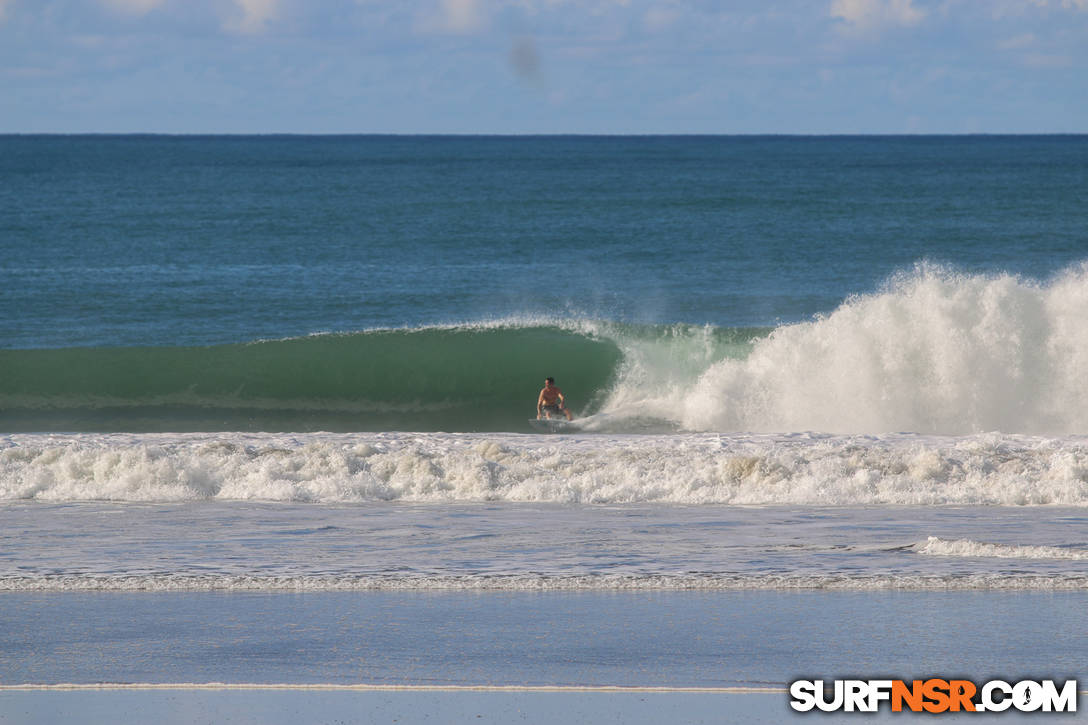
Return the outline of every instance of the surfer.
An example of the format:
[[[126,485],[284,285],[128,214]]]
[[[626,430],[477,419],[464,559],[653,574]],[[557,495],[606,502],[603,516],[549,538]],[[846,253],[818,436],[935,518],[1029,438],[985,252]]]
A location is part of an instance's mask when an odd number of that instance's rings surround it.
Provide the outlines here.
[[[537,419],[545,418],[550,419],[553,413],[557,415],[560,411],[565,415],[568,421],[573,419],[571,413],[565,405],[565,398],[561,390],[555,384],[554,377],[547,377],[538,397],[537,410]]]

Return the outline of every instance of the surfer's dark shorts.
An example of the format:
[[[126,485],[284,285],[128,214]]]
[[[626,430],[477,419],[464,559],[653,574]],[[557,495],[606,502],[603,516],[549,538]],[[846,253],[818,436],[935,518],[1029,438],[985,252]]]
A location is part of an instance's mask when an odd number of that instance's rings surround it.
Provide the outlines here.
[[[545,404],[542,408],[542,412],[544,411],[557,413],[562,412],[562,409],[558,403],[553,404]]]

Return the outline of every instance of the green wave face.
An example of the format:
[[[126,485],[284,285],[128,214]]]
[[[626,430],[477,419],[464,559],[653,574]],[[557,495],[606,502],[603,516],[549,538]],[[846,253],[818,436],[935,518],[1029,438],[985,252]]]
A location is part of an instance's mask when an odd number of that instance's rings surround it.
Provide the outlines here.
[[[344,431],[418,430],[423,431],[523,431],[535,413],[536,397],[546,375],[556,377],[572,409],[584,415],[598,406],[617,372],[622,353],[614,341],[581,332],[545,325],[521,327],[464,327],[385,330],[211,347],[142,348],[80,348],[0,351],[0,430],[6,431]]]

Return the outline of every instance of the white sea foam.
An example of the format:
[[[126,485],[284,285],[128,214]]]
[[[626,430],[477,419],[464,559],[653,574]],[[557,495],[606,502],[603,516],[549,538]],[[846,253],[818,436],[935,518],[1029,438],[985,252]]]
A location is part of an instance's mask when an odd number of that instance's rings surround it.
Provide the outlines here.
[[[883,292],[850,298],[830,314],[807,323],[782,326],[757,342],[748,356],[723,356],[708,349],[697,331],[689,330],[670,346],[662,343],[651,353],[641,349],[638,340],[617,339],[626,356],[625,368],[603,409],[614,416],[644,415],[670,421],[687,430],[734,431],[914,432],[944,434],[964,434],[992,431],[1060,435],[1088,432],[1088,266],[1080,266],[1045,284],[1007,275],[969,275],[934,266],[924,265],[891,281]]]
[[[1088,549],[1079,548],[1029,545],[1013,545],[979,542],[965,539],[947,540],[932,536],[924,542],[920,542],[913,547],[916,552],[924,555],[955,557],[987,557],[1000,558],[1033,559],[1088,560]]]
[[[223,434],[143,434],[11,435],[0,438],[0,500],[76,501],[85,500],[165,502],[212,500],[321,502],[400,501],[416,502],[495,501],[590,503],[897,505],[983,504],[1088,506],[1088,437],[1044,438],[990,434],[961,437],[900,435],[870,436],[792,435],[531,436],[476,434]]]
[[[610,575],[548,575],[526,574],[499,575],[265,576],[243,575],[149,575],[0,577],[0,591],[156,591],[295,591],[318,592],[347,591],[563,591],[644,590],[680,591],[715,590],[805,590],[857,591],[906,590],[922,591],[941,590],[967,591],[974,590],[1028,591],[1037,590],[1088,590],[1088,575],[1066,574],[1044,575],[1034,574],[982,573],[946,575],[744,574]]]

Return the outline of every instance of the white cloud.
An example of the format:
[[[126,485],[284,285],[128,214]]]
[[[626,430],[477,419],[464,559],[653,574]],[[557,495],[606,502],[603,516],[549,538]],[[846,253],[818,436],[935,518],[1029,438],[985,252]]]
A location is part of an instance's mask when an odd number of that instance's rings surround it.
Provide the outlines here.
[[[266,28],[268,23],[278,15],[279,7],[279,0],[232,0],[242,14],[240,18],[236,18],[226,24],[226,29],[233,31],[248,34],[262,33]]]
[[[833,0],[830,9],[831,17],[841,19],[850,29],[862,32],[874,31],[889,27],[916,25],[923,20],[927,12],[914,6],[912,0]]]
[[[112,9],[124,13],[136,15],[143,15],[163,4],[164,0],[100,0],[103,4]]]
[[[422,20],[419,24],[420,29],[431,32],[458,34],[469,34],[480,30],[488,24],[484,0],[439,0],[435,12]]]
[[[643,17],[643,24],[646,29],[651,32],[656,32],[664,30],[670,27],[681,17],[679,12],[673,7],[663,7],[655,6],[646,11]]]
[[[1045,8],[1047,4],[1048,0],[994,0],[988,4],[990,17],[994,20],[999,21],[1008,18],[1016,18],[1020,17],[1036,8]]]
[[[1033,10],[1057,8],[1078,11],[1088,11],[1088,0],[995,0],[991,4],[991,13],[994,19],[998,20],[1010,17],[1018,17]]]

